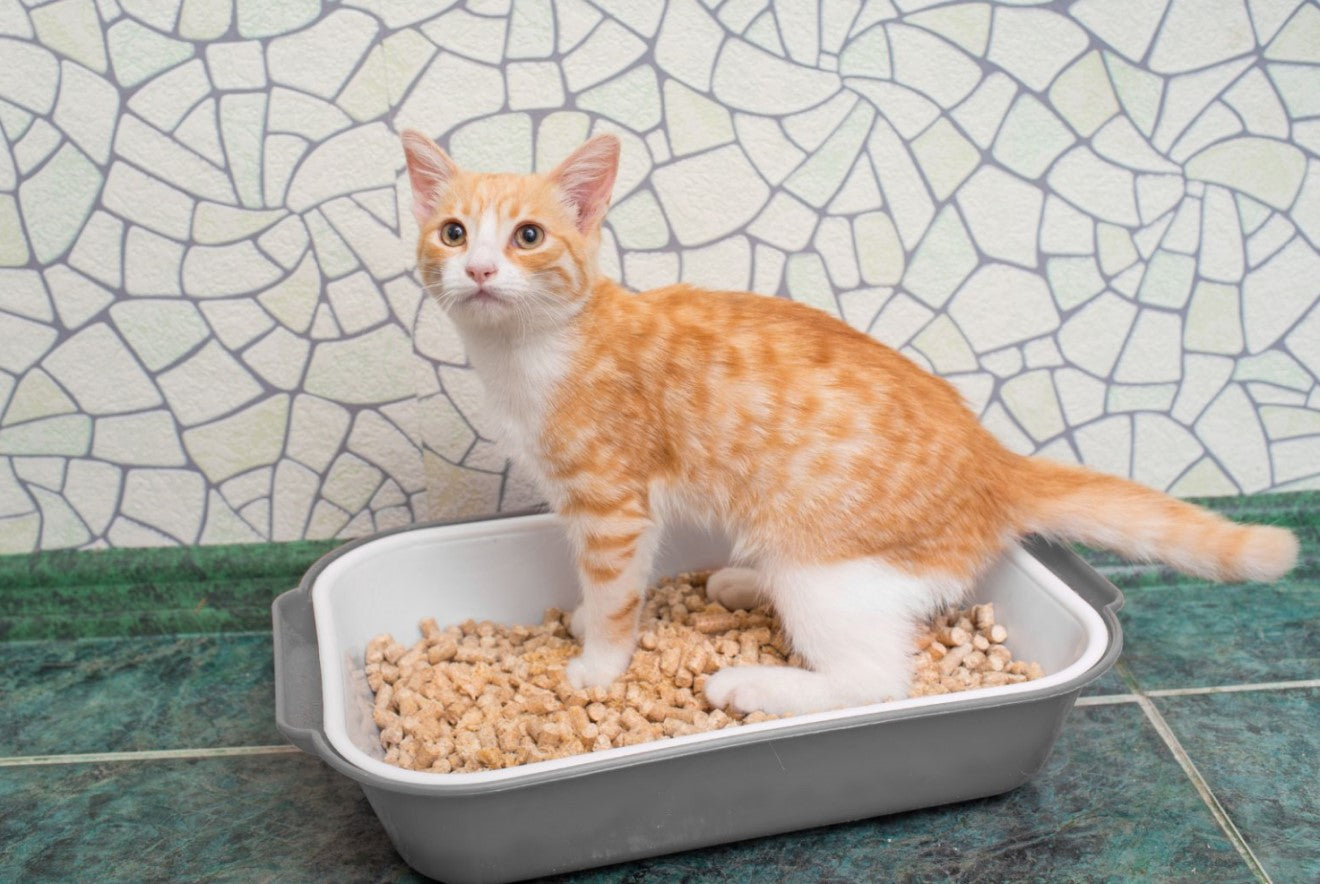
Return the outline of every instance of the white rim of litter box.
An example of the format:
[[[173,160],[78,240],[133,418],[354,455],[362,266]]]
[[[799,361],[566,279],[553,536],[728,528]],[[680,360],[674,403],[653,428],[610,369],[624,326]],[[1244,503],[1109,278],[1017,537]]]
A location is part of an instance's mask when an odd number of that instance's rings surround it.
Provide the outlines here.
[[[1055,574],[1018,546],[1011,547],[1004,559],[1023,572],[1083,625],[1088,642],[1077,660],[1060,671],[1032,681],[951,694],[927,696],[795,716],[702,733],[669,738],[490,771],[459,773],[441,773],[407,770],[369,756],[352,742],[347,731],[341,656],[346,649],[335,647],[323,639],[337,634],[335,613],[327,597],[337,576],[363,558],[386,554],[396,547],[413,545],[422,536],[445,535],[457,538],[507,532],[513,522],[530,529],[558,523],[553,513],[467,523],[433,526],[398,532],[367,542],[338,556],[315,577],[311,591],[316,629],[322,688],[323,728],[332,748],[351,764],[383,779],[398,783],[437,786],[444,784],[466,787],[485,784],[516,785],[516,781],[591,766],[653,754],[659,749],[684,747],[696,750],[711,744],[743,742],[743,738],[812,725],[849,724],[852,720],[884,713],[903,713],[973,703],[980,707],[997,698],[1012,700],[1026,694],[1044,694],[1081,676],[1101,659],[1109,642],[1108,630],[1099,614]],[[347,649],[360,656],[363,649]]]

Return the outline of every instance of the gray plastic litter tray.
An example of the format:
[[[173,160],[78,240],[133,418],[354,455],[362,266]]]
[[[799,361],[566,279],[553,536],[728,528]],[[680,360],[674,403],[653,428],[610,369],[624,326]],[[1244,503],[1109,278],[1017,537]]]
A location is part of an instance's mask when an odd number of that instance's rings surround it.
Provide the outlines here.
[[[496,882],[565,872],[693,848],[998,794],[1026,783],[1042,766],[1078,693],[1112,666],[1121,649],[1120,592],[1065,548],[1033,540],[1023,549],[1014,548],[977,586],[976,600],[993,602],[1017,658],[1041,663],[1047,677],[1027,683],[813,714],[482,773],[438,774],[407,771],[385,764],[362,667],[364,647],[373,635],[388,631],[407,645],[419,638],[418,620],[432,615],[442,624],[471,618],[510,623],[538,623],[546,607],[572,608],[579,594],[566,538],[554,515],[534,515],[415,526],[350,543],[324,556],[273,606],[277,725],[291,742],[359,783],[403,860],[420,873],[450,882]],[[672,531],[655,566],[657,575],[718,567],[728,562],[728,543],[697,530]]]

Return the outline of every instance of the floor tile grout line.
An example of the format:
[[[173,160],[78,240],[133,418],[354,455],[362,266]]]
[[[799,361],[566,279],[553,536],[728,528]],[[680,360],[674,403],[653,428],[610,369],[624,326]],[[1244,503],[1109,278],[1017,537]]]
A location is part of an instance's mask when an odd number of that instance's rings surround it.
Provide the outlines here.
[[[0,768],[35,766],[47,766],[71,764],[199,759],[291,754],[301,751],[297,747],[282,744],[227,747],[171,749],[165,750],[133,750],[116,752],[82,753],[0,757]]]
[[[1075,705],[1081,707],[1140,702],[1141,697],[1176,697],[1259,691],[1303,690],[1307,689],[1320,688],[1320,679],[1308,679],[1303,680],[1249,683],[1183,688],[1159,689],[1111,694],[1102,694],[1082,696],[1076,700]]]
[[[1257,879],[1268,884],[1272,884],[1272,880],[1227,812],[1214,794],[1187,752],[1162,715],[1148,696],[1136,695],[1136,701],[1191,782],[1199,795],[1208,808],[1216,822]]]
[[[1076,700],[1074,705],[1078,707],[1085,707],[1107,705],[1114,705],[1138,702],[1138,695],[1131,693],[1122,693],[1118,694],[1094,695],[1080,697]]]
[[[1320,679],[1305,679],[1301,680],[1249,683],[1200,687],[1146,690],[1141,693],[1150,697],[1170,697],[1257,691],[1271,691],[1316,688],[1320,687]]]

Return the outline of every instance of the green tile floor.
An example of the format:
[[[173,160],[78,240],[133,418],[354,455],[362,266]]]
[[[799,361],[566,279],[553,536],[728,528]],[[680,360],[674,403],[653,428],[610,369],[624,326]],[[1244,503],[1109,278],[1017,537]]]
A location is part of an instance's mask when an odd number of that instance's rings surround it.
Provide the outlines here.
[[[284,744],[274,725],[269,603],[333,544],[309,542],[266,546],[52,553],[0,558],[0,873],[0,881],[149,880],[418,880],[396,855],[356,784]],[[1124,591],[1125,652],[1115,670],[1087,691],[1072,711],[1046,768],[1027,785],[1003,796],[613,866],[556,879],[577,882],[685,881],[1108,880],[1315,882],[1320,877],[1320,492],[1208,501],[1234,518],[1288,525],[1303,539],[1303,561],[1281,584],[1218,587],[1091,553],[1087,556]]]

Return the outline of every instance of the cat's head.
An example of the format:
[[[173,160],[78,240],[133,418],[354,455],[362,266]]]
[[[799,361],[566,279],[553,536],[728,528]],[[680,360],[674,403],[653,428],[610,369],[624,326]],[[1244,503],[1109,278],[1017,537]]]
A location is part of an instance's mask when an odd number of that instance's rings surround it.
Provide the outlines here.
[[[594,285],[601,223],[607,211],[618,164],[619,142],[611,135],[600,135],[586,142],[548,174],[513,175],[470,172],[460,169],[448,155],[430,139],[413,129],[401,134],[413,195],[413,211],[419,227],[418,256],[420,274],[426,288],[461,326],[492,327],[511,325],[536,327],[557,324],[576,313]]]

